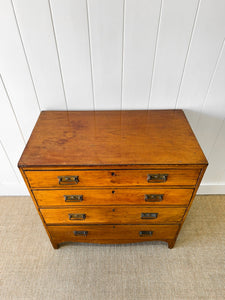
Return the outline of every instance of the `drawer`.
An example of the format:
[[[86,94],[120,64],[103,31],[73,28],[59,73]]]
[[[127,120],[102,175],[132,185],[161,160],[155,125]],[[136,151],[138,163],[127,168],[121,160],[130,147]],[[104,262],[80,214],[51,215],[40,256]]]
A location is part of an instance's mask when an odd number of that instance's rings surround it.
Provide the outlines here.
[[[59,171],[61,170],[49,171],[25,171],[25,174],[28,179],[31,188],[66,188],[73,187],[80,188],[78,187],[99,186],[157,186],[164,185],[162,186],[177,185],[184,185],[195,186],[200,170],[196,169],[171,169],[167,170],[165,169],[155,170],[150,169],[146,170],[75,170]]]
[[[52,190],[33,190],[33,193],[37,201],[39,206],[58,206],[62,205],[71,206],[71,205],[75,206],[98,205],[144,205],[158,206],[167,205],[174,205],[187,206],[193,193],[193,189],[146,189],[138,188],[140,189],[130,188],[131,189],[115,188],[108,189],[84,189]]]
[[[185,212],[186,208],[180,207],[169,208],[155,207],[138,207],[134,206],[130,207],[120,206],[115,207],[111,206],[87,207],[76,207],[57,209],[53,208],[49,209],[42,209],[40,210],[45,220],[46,224],[147,224],[158,223],[165,224],[176,223],[181,222]]]
[[[156,240],[164,239],[163,240],[175,238],[179,227],[178,225],[86,225],[80,226],[47,226],[48,229],[53,240],[60,242],[93,242],[103,240],[115,240],[115,244],[119,239],[124,241],[129,240],[135,241]]]

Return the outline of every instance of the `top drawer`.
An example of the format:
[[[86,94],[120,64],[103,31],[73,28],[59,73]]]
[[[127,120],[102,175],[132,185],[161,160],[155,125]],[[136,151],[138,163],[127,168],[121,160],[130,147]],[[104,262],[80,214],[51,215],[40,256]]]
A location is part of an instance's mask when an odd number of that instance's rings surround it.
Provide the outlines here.
[[[31,188],[70,188],[94,186],[155,186],[184,185],[195,186],[200,170],[196,169],[160,169],[156,170],[150,169],[144,170],[67,170],[59,171],[61,170],[49,171],[25,171],[26,176],[30,184]]]

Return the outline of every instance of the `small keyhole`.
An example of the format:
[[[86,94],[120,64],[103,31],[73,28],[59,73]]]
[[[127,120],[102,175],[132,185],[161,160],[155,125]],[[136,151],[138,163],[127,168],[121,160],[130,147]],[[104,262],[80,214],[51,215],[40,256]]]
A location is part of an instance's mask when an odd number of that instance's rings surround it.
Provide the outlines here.
[[[113,172],[110,174],[113,176],[115,176],[115,173]]]
[[[115,209],[112,209],[113,212],[115,212]]]
[[[112,193],[113,194],[116,192],[113,190]]]

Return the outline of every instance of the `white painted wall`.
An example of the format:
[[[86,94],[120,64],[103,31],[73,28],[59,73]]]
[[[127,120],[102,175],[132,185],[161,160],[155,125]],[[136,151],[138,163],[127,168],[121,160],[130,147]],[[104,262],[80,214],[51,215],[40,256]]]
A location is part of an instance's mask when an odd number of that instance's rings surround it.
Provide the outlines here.
[[[0,0],[0,195],[9,195],[28,194],[17,167],[18,160],[41,110],[60,110],[134,109],[183,108],[196,135],[209,161],[209,166],[200,189],[200,193],[225,193],[225,0],[63,0]]]

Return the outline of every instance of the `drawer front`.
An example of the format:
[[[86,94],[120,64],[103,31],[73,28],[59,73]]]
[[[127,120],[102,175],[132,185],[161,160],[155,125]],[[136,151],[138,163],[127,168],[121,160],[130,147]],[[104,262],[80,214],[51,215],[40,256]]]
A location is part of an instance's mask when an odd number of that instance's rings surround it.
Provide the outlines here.
[[[177,225],[85,225],[81,226],[77,225],[78,226],[47,226],[48,229],[53,239],[62,242],[91,242],[97,240],[115,240],[135,240],[139,241],[150,240],[171,239],[175,239],[179,226]]]
[[[81,171],[77,170],[69,171],[26,171],[25,173],[31,187],[32,188],[67,188],[74,187],[78,188],[84,186],[84,187],[91,186],[153,186],[181,185],[188,185],[195,186],[200,170],[196,169],[166,170],[162,169],[160,170],[95,170]]]
[[[123,204],[132,205],[149,205],[153,206],[172,205],[178,205],[187,206],[193,193],[193,189],[136,189],[132,189],[110,188],[112,189],[78,189],[70,190],[72,189],[64,190],[33,190],[34,195],[37,201],[39,206],[58,206],[63,205],[69,206],[73,205],[77,206],[96,205],[125,205]]]
[[[185,212],[186,208],[180,207],[171,208],[153,207],[134,207],[136,206],[131,207],[119,206],[115,207],[111,206],[106,207],[101,205],[100,207],[82,207],[55,209],[41,209],[41,212],[45,220],[46,224],[147,224],[151,223],[160,224],[158,223],[165,224],[176,223],[181,222]]]

